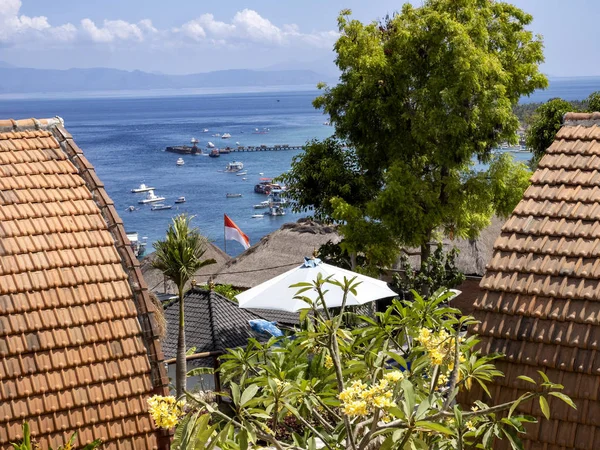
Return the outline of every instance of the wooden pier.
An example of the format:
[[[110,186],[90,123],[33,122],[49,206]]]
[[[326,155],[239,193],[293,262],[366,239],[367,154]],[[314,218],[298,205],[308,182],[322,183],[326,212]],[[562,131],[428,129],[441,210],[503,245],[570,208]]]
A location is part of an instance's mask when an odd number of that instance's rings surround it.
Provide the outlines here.
[[[243,146],[231,147],[225,150],[231,152],[247,152],[270,151],[274,151],[297,150],[301,150],[305,147],[302,145],[292,145],[284,144],[282,145],[276,145],[270,146],[266,145],[254,146]]]

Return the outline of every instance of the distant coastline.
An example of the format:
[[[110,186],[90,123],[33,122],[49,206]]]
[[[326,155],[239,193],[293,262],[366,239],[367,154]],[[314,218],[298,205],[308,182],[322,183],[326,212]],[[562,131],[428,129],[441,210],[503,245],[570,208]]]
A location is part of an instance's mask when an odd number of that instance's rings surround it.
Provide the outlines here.
[[[137,90],[116,90],[94,91],[59,92],[43,92],[0,94],[0,101],[23,100],[28,101],[51,100],[59,99],[62,100],[128,98],[152,98],[173,97],[204,96],[230,94],[239,94],[293,92],[319,92],[315,84],[303,84],[299,85],[255,86],[208,87],[203,88],[159,89]]]

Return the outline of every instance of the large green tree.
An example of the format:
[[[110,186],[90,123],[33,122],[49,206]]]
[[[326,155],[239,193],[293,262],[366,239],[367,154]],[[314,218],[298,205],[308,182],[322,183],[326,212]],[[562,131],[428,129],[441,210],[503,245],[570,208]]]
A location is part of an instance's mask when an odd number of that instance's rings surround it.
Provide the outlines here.
[[[156,256],[152,264],[177,286],[179,303],[179,322],[176,364],[176,394],[178,399],[184,394],[186,386],[186,349],[184,307],[184,295],[186,286],[193,278],[198,270],[207,265],[216,263],[215,259],[203,259],[208,243],[208,239],[199,233],[199,229],[191,227],[192,216],[182,214],[174,218],[167,231],[165,239],[154,243]]]
[[[530,166],[535,169],[539,161],[545,153],[546,149],[551,145],[562,124],[563,117],[566,113],[574,110],[573,106],[571,103],[560,98],[554,98],[537,108],[534,114],[531,118],[525,135],[527,148],[531,150],[533,154]]]
[[[427,0],[418,8],[406,3],[401,12],[378,23],[365,24],[351,19],[349,11],[343,11],[339,18],[340,37],[335,45],[337,56],[336,62],[341,72],[339,84],[324,91],[314,104],[329,114],[338,137],[355,150],[364,182],[374,194],[366,205],[355,205],[343,200],[334,200],[334,217],[342,222],[346,245],[350,251],[359,251],[366,232],[374,228],[383,235],[387,247],[391,236],[403,245],[422,246],[422,262],[427,260],[429,245],[436,230],[443,230],[454,236],[474,236],[487,225],[494,213],[509,214],[514,205],[496,201],[493,194],[506,182],[499,175],[507,171],[501,170],[485,174],[472,170],[473,158],[488,163],[492,160],[492,151],[502,141],[515,142],[519,122],[512,110],[519,98],[548,85],[538,66],[543,60],[543,43],[527,29],[533,18],[511,4],[489,0]],[[513,184],[517,193],[504,198],[518,199],[526,185],[526,167],[514,164],[509,171],[519,183]],[[492,163],[504,167],[511,162],[502,158]]]

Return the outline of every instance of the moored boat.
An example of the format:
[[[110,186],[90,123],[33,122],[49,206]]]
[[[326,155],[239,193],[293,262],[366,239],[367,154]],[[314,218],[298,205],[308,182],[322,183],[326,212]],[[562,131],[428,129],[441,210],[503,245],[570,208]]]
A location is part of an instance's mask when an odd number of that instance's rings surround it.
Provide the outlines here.
[[[209,153],[209,157],[219,157],[220,155],[220,153],[218,149],[214,149]]]
[[[178,158],[177,162],[176,160],[176,165],[179,166],[183,166],[185,163],[183,159],[184,158]]]
[[[152,212],[153,211],[160,210],[167,210],[172,209],[172,205],[158,204],[156,204],[151,207]]]
[[[147,237],[143,237],[141,241],[137,232],[126,232],[126,235],[129,241],[134,254],[136,257],[140,257],[144,255],[146,249],[147,241]]]
[[[145,204],[158,202],[166,200],[165,199],[165,197],[155,195],[153,190],[149,191],[148,192],[147,197],[137,202],[140,204]]]
[[[227,133],[225,133],[220,137],[223,139],[227,139],[231,138],[231,134]]]
[[[242,176],[247,175],[247,171],[242,171],[244,172],[239,172],[235,175],[238,176]]]
[[[264,209],[269,207],[269,203],[271,203],[267,200],[265,201],[263,201],[258,204],[253,205],[253,208],[256,209]]]
[[[185,197],[183,196],[179,197],[175,200],[175,202],[176,204],[185,203],[186,201]]]
[[[255,218],[263,218],[264,216],[264,214],[254,214],[250,217]]]
[[[147,186],[143,183],[141,184],[140,184],[138,188],[131,189],[131,192],[134,193],[139,193],[146,192],[156,189],[153,187]]]
[[[225,172],[230,172],[232,173],[241,171],[244,167],[243,163],[238,161],[233,161],[228,163],[226,167]]]
[[[210,142],[207,142],[207,147],[210,148],[215,148],[215,146],[212,142],[208,141]]]
[[[240,193],[226,193],[226,198],[237,198],[242,197],[242,194]]]

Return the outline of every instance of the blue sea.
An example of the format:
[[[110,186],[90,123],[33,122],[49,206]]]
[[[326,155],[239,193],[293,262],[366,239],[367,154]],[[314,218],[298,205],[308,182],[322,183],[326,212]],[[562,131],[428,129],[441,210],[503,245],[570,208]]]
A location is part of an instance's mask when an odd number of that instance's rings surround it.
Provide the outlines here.
[[[323,139],[333,133],[333,127],[323,125],[327,118],[311,106],[319,91],[307,91],[201,94],[164,96],[160,93],[147,92],[140,96],[69,98],[0,98],[0,118],[52,117],[58,115],[64,119],[67,128],[94,166],[120,214],[128,231],[136,231],[151,243],[163,237],[172,217],[183,212],[194,215],[194,225],[223,249],[223,214],[227,214],[249,237],[253,244],[285,223],[300,218],[288,209],[287,216],[253,219],[253,206],[266,198],[253,192],[253,187],[261,177],[275,177],[290,169],[291,159],[301,151],[233,153],[216,158],[201,156],[184,156],[185,165],[180,167],[175,164],[179,155],[164,152],[166,146],[189,144],[192,137],[199,139],[202,148],[211,140],[218,148],[237,143],[247,146],[284,144],[301,145],[312,139]],[[549,90],[537,92],[522,101],[544,101],[558,96],[568,99],[582,99],[600,88],[600,78],[552,79]],[[171,210],[151,211],[150,206],[136,204],[145,195],[131,193],[141,182],[155,187],[157,194],[166,197],[165,204],[172,204],[177,197],[185,196],[187,201]],[[223,173],[227,163],[235,160],[242,161],[248,173],[246,181],[232,173]],[[239,243],[230,241],[226,251],[233,256],[244,250]],[[529,160],[529,153],[515,153],[516,160]],[[211,135],[229,133],[232,137],[227,141]],[[242,193],[242,198],[226,198],[225,193]],[[269,129],[268,134],[252,134],[257,129]],[[129,205],[140,206],[136,211],[128,212]]]
[[[95,167],[125,224],[127,231],[136,231],[150,243],[162,238],[173,216],[184,212],[195,216],[193,223],[216,244],[223,248],[223,215],[227,214],[249,237],[252,245],[284,223],[300,218],[288,209],[286,216],[252,219],[252,215],[265,210],[254,210],[253,205],[266,200],[266,196],[254,193],[253,187],[261,177],[275,177],[290,169],[292,159],[299,151],[277,151],[233,153],[215,158],[204,156],[183,156],[185,166],[175,166],[179,155],[165,152],[165,146],[188,145],[192,137],[199,139],[201,148],[211,141],[218,147],[239,143],[246,146],[285,144],[302,145],[312,138],[322,139],[334,132],[332,127],[323,125],[326,118],[311,105],[318,91],[305,92],[286,92],[206,95],[191,97],[22,100],[0,101],[0,117],[26,118],[61,116],[65,121],[66,127]],[[172,210],[152,211],[150,206],[136,203],[146,195],[129,192],[142,183],[155,187],[155,193],[166,198],[164,204],[172,204],[177,197],[185,196],[186,203],[174,206]],[[223,173],[227,163],[235,160],[243,162],[247,181],[233,173]],[[234,255],[244,250],[236,241],[227,241],[227,252]],[[226,193],[242,193],[242,198],[226,198]],[[232,137],[226,140],[211,135],[229,133]],[[257,129],[269,129],[268,134],[252,134]],[[131,204],[140,208],[132,212],[126,210]]]

